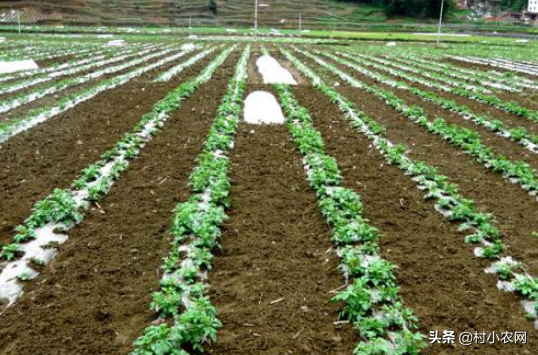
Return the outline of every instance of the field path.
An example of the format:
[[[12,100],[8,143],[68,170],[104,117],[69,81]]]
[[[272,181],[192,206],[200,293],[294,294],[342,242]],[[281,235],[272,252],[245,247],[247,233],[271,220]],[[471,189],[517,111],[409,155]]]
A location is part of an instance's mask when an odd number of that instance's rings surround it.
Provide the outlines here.
[[[329,292],[343,285],[342,273],[336,269],[338,260],[332,251],[327,252],[331,247],[330,232],[318,210],[315,195],[307,184],[300,155],[296,150],[285,125],[257,126],[240,122],[232,155],[232,169],[231,178],[233,185],[230,196],[232,207],[228,213],[230,218],[223,228],[222,251],[214,260],[213,271],[209,273],[212,297],[224,327],[219,331],[217,343],[207,349],[210,354],[236,355],[241,354],[263,355],[300,354],[350,354],[357,341],[348,325],[332,325],[337,319],[338,306],[329,302],[332,296]]]

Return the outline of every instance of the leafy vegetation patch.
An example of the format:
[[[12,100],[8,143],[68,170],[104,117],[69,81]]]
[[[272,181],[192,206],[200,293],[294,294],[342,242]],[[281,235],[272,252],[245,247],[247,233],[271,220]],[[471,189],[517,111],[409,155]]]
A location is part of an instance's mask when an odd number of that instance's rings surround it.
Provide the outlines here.
[[[132,355],[188,354],[186,348],[201,352],[205,343],[216,340],[217,331],[222,325],[218,319],[216,310],[206,293],[207,287],[207,272],[211,269],[212,249],[217,245],[221,232],[220,227],[226,219],[225,209],[229,206],[228,195],[231,184],[228,177],[229,165],[228,155],[233,146],[233,141],[241,111],[247,76],[246,70],[251,47],[247,45],[237,65],[235,74],[228,87],[228,91],[219,107],[217,116],[209,132],[203,151],[198,157],[198,164],[190,178],[190,184],[194,193],[188,201],[176,206],[171,231],[173,237],[171,253],[163,260],[164,275],[160,284],[160,290],[153,294],[151,307],[159,316],[159,324],[147,327],[142,335],[135,343]]]
[[[51,195],[35,204],[29,217],[19,226],[15,229],[16,233],[11,244],[3,245],[0,250],[0,258],[10,261],[22,256],[24,265],[20,273],[25,274],[29,272],[35,273],[31,264],[36,256],[40,256],[45,253],[46,246],[41,245],[37,248],[26,248],[27,244],[34,240],[39,241],[38,234],[43,228],[50,227],[55,233],[64,232],[72,228],[83,220],[83,211],[106,195],[114,183],[128,167],[129,161],[135,158],[146,143],[162,128],[170,113],[179,108],[183,100],[188,97],[204,83],[211,79],[212,75],[222,64],[235,47],[233,46],[222,51],[197,77],[182,84],[172,91],[163,99],[156,103],[152,111],[144,115],[141,121],[110,150],[103,154],[101,160],[82,170],[80,177],[73,182],[72,189],[68,190],[55,190]],[[12,264],[8,264],[0,274],[0,285],[8,289],[6,285],[14,283],[9,277]],[[22,291],[19,285],[17,291],[10,295],[12,304]]]
[[[531,320],[537,321],[538,297],[538,279],[528,273],[524,264],[507,255],[507,248],[502,239],[502,234],[496,225],[495,217],[491,214],[479,211],[474,201],[463,196],[459,192],[458,186],[450,181],[448,177],[441,174],[433,167],[421,161],[409,158],[406,154],[407,147],[394,144],[384,137],[385,128],[380,124],[355,107],[353,103],[325,84],[318,75],[287,50],[281,49],[282,53],[322,92],[329,97],[332,102],[337,105],[346,118],[350,120],[351,125],[371,140],[375,147],[385,158],[387,162],[396,166],[415,181],[419,189],[425,191],[424,199],[436,201],[435,210],[449,220],[458,223],[460,231],[469,231],[470,234],[465,237],[465,243],[481,245],[473,250],[476,257],[495,260],[486,271],[497,275],[499,279],[498,287],[503,291],[516,292],[523,298],[523,306]]]
[[[378,255],[379,247],[377,243],[380,237],[379,231],[363,217],[363,207],[360,196],[354,191],[340,186],[341,174],[335,160],[324,152],[324,144],[320,133],[313,127],[311,118],[306,108],[300,106],[294,97],[290,87],[285,85],[275,85],[280,97],[280,101],[287,117],[287,124],[289,131],[302,155],[308,182],[317,195],[319,207],[327,222],[332,228],[332,239],[342,260],[340,266],[348,286],[334,297],[332,301],[344,303],[339,316],[350,321],[359,332],[364,340],[355,347],[354,354],[418,354],[425,345],[423,336],[415,331],[417,320],[410,309],[404,307],[399,292],[396,279],[392,271],[397,267]]]
[[[502,174],[505,179],[512,183],[517,183],[535,199],[538,192],[538,178],[534,169],[527,163],[520,161],[514,162],[503,156],[494,154],[491,149],[481,142],[477,133],[454,124],[449,124],[441,118],[436,118],[432,122],[421,107],[413,106],[408,106],[406,102],[390,91],[386,90],[374,85],[368,85],[352,77],[346,73],[324,61],[320,58],[308,52],[297,50],[299,52],[312,59],[320,65],[355,87],[363,89],[384,101],[385,103],[430,132],[439,135],[448,142],[456,147],[460,148],[487,168]],[[339,58],[333,57],[343,63],[353,66],[353,64]]]

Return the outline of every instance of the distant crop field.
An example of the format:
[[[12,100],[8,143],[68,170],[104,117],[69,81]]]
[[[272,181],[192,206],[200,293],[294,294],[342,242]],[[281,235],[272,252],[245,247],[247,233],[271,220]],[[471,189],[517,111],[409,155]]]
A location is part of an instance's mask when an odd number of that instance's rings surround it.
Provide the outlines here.
[[[396,42],[390,33],[367,41],[306,37],[309,32],[248,34],[228,31],[228,35],[124,29],[97,34],[93,28],[72,33],[0,33],[0,343],[0,355],[57,354],[335,354],[528,354],[538,353],[538,257],[538,65],[534,41],[445,36],[440,45],[422,35],[400,37]]]

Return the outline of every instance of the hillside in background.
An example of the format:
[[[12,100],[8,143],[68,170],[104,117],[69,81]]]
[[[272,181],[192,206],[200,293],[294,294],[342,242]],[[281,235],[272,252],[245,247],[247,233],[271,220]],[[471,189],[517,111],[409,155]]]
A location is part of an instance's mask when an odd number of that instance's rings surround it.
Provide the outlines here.
[[[21,0],[17,1],[0,1],[0,22],[16,22],[16,14],[9,13],[11,9],[20,9],[22,23],[100,24],[107,25],[187,25],[191,16],[195,25],[209,25],[224,26],[228,25],[247,26],[252,23],[254,0],[217,0],[217,14],[211,11],[208,0],[45,0]],[[300,13],[305,25],[319,25],[357,21],[386,20],[379,8],[360,7],[355,4],[340,3],[324,0],[301,1],[297,0],[262,0],[262,4],[269,5],[260,9],[260,22],[262,26],[297,27]]]
[[[27,24],[106,26],[147,26],[169,26],[188,27],[191,22],[194,27],[246,28],[252,27],[254,14],[254,0],[216,0],[216,12],[212,10],[209,0],[0,0],[0,24],[17,23],[17,12],[12,10],[19,10],[21,22]],[[427,31],[431,32],[436,30],[436,18],[428,20],[402,16],[387,18],[383,7],[370,5],[352,0],[259,0],[261,5],[259,13],[259,27],[279,29],[298,29],[300,15],[304,29],[354,30],[359,31]],[[510,18],[504,23],[489,21],[488,17],[500,16],[502,4],[510,0],[497,0],[486,2],[482,0],[459,0],[460,4],[467,4],[472,8],[458,11],[451,14],[445,25],[452,30],[471,31],[513,31]],[[522,24],[518,23],[516,30],[520,30]],[[498,4],[497,12],[492,4]],[[373,0],[374,5],[380,3]]]

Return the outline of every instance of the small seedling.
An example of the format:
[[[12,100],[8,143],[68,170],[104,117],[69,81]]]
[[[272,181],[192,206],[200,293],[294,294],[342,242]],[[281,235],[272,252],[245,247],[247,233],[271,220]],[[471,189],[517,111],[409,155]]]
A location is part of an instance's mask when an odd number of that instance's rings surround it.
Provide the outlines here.
[[[26,270],[22,272],[17,276],[17,279],[20,281],[28,281],[35,277],[33,272],[29,270]]]
[[[45,260],[38,258],[32,258],[31,257],[30,262],[33,264],[37,266],[44,266],[45,264]]]
[[[46,244],[41,248],[45,249],[57,249],[59,247],[59,243],[54,241],[53,241],[51,242],[50,242]]]

